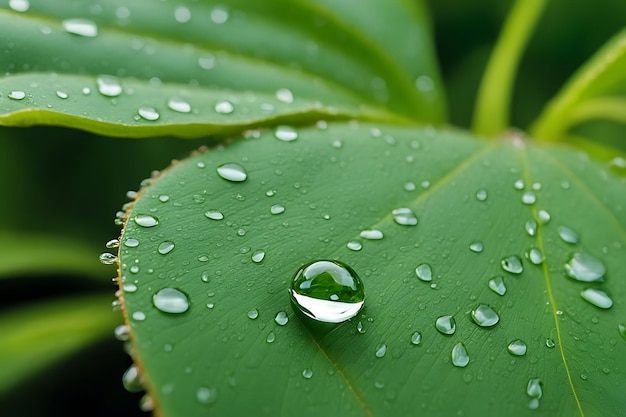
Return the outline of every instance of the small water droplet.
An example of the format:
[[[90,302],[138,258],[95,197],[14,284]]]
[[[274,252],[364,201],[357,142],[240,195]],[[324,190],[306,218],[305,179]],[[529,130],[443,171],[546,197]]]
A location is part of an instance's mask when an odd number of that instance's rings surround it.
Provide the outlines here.
[[[525,184],[523,180],[521,179],[519,179],[514,182],[514,188],[518,190],[522,190],[525,188]]]
[[[526,344],[521,340],[520,339],[516,339],[509,344],[507,348],[509,352],[513,355],[518,356],[522,356],[526,354],[527,348]]]
[[[143,119],[149,121],[155,121],[159,119],[160,115],[157,110],[153,107],[149,106],[143,106],[138,109],[138,115]]]
[[[191,12],[187,7],[183,5],[180,5],[175,8],[174,14],[175,20],[179,23],[186,23],[190,21],[191,17]]]
[[[626,341],[626,324],[624,323],[619,323],[618,326],[618,331],[623,339]]]
[[[114,334],[115,338],[119,341],[128,341],[129,339],[130,331],[130,327],[127,325],[123,324],[118,326],[114,329]]]
[[[111,249],[118,248],[119,246],[119,240],[117,239],[110,239],[105,245],[106,248]]]
[[[544,260],[542,252],[538,249],[536,248],[532,248],[528,253],[528,258],[532,264],[536,265],[540,265],[543,261]]]
[[[564,242],[572,244],[576,244],[579,242],[579,238],[577,233],[571,229],[565,226],[559,226],[558,231],[560,237]]]
[[[189,309],[189,301],[187,296],[182,292],[174,288],[167,288],[167,287],[160,290],[152,296],[152,300],[155,307],[161,311],[167,313],[174,313],[172,314],[183,313]]]
[[[262,262],[265,257],[265,252],[261,250],[257,250],[259,251],[256,251],[252,254],[251,258],[253,262],[258,263]]]
[[[416,88],[420,91],[425,93],[428,92],[432,91],[434,88],[434,84],[433,80],[429,77],[425,75],[422,75],[417,78],[415,82],[416,86]]]
[[[118,259],[116,255],[109,253],[106,252],[99,255],[99,260],[102,264],[107,265],[111,265],[117,262]]]
[[[581,291],[581,297],[593,305],[603,309],[607,309],[612,307],[613,303],[612,299],[603,291],[595,288],[588,288]]]
[[[274,215],[276,215],[284,213],[285,209],[285,207],[279,204],[275,204],[270,207],[270,213]]]
[[[275,334],[272,332],[270,332],[266,338],[266,342],[269,343],[273,343],[275,340]]]
[[[161,243],[160,243],[158,247],[158,252],[163,255],[170,253],[173,249],[174,249],[175,245],[173,242],[169,241],[165,241]]]
[[[131,238],[125,239],[124,246],[131,248],[133,248],[139,246],[139,242],[137,239]]]
[[[491,327],[497,324],[499,320],[498,314],[488,306],[484,304],[480,304],[478,307],[471,311],[471,317],[473,321],[477,324],[482,327]]]
[[[359,251],[362,249],[362,245],[360,242],[356,241],[351,241],[347,243],[347,247],[351,250],[355,251]]]
[[[542,382],[537,378],[533,378],[531,379],[530,379],[527,385],[527,395],[533,398],[539,399],[541,398],[543,393],[542,390]]]
[[[25,98],[26,97],[26,93],[24,91],[16,90],[12,90],[8,95],[9,99],[16,100],[21,100]]]
[[[535,203],[536,201],[536,196],[534,192],[532,191],[525,191],[522,195],[521,202],[527,205],[531,205]]]
[[[87,19],[81,18],[74,18],[70,19],[66,19],[62,21],[62,25],[65,31],[69,33],[81,36],[88,37],[96,37],[98,34],[98,28],[95,22]]]
[[[546,224],[550,221],[551,217],[551,215],[545,210],[539,210],[537,213],[537,217],[540,224]]]
[[[430,188],[431,184],[430,181],[426,180],[425,180],[421,182],[421,186],[423,189],[427,189]]]
[[[487,191],[483,189],[482,189],[478,191],[477,190],[476,197],[478,201],[484,201],[487,199],[488,195]]]
[[[453,365],[457,367],[463,367],[467,366],[470,360],[469,356],[465,347],[463,343],[457,343],[452,350],[451,357]]]
[[[232,163],[228,163],[222,165],[217,168],[217,172],[220,177],[229,181],[236,182],[241,182],[247,180],[247,174],[244,168],[237,164]]]
[[[136,292],[138,288],[136,284],[130,283],[124,283],[122,286],[124,292],[127,293],[132,293]]]
[[[384,237],[383,233],[379,230],[372,229],[374,230],[364,230],[360,232],[360,237],[370,240],[379,240],[383,238]]]
[[[496,278],[490,279],[488,285],[490,289],[501,296],[505,294],[507,290],[502,276],[498,276]]]
[[[289,89],[285,88],[281,88],[276,91],[276,98],[280,101],[289,104],[289,103],[293,103],[294,99],[294,95],[293,94]]]
[[[302,375],[305,379],[309,379],[312,378],[313,374],[313,373],[312,369],[307,368],[302,371]]]
[[[205,55],[207,56],[203,56],[198,59],[198,64],[202,69],[209,70],[215,67],[215,57],[211,55]]]
[[[216,210],[210,210],[206,212],[205,211],[205,216],[210,219],[213,220],[220,220],[224,219],[224,216],[220,211]]]
[[[129,366],[122,376],[122,382],[125,389],[129,392],[140,392],[144,390],[139,372],[137,367],[134,364]]]
[[[174,111],[181,113],[190,113],[191,111],[191,105],[186,101],[181,98],[174,97],[176,98],[171,98],[169,99],[167,104],[168,108]]]
[[[528,235],[531,236],[531,237],[536,235],[537,229],[537,224],[535,220],[533,219],[529,219],[525,224],[525,229]]]
[[[196,399],[202,404],[211,404],[216,402],[218,397],[217,391],[215,388],[201,387],[196,390]]]
[[[153,227],[158,225],[159,223],[158,219],[155,216],[146,214],[139,214],[134,217],[134,222],[138,225],[142,227],[148,228]]]
[[[66,93],[58,90],[56,92],[57,97],[62,99],[66,99],[70,96]]]
[[[568,276],[578,281],[588,282],[603,281],[603,277],[606,272],[606,268],[602,262],[594,257],[585,253],[578,252],[573,254],[569,262],[565,265],[565,269]]]
[[[392,215],[396,223],[400,225],[413,226],[418,224],[418,218],[410,208],[399,208],[392,211]]]
[[[228,101],[221,101],[216,104],[214,108],[215,112],[221,114],[229,114],[233,113],[235,108],[232,102]]]
[[[253,309],[248,311],[247,316],[249,319],[253,320],[259,317],[259,313],[257,309]]]
[[[413,191],[417,188],[416,187],[415,183],[411,181],[406,181],[408,182],[405,182],[403,187],[405,191]]]
[[[315,320],[330,323],[339,323],[347,320],[357,315],[364,303],[365,294],[363,285],[361,280],[354,270],[347,265],[338,261],[321,260],[306,264],[298,270],[291,281],[290,294],[293,305],[306,316]]]
[[[376,346],[375,355],[377,358],[381,358],[385,356],[387,349],[387,345],[383,343]]]
[[[483,244],[480,242],[475,242],[471,244],[470,243],[469,249],[474,252],[479,253],[483,251]]]
[[[116,77],[109,75],[99,75],[96,80],[97,85],[99,93],[105,96],[110,97],[116,97],[122,94],[123,90],[121,85],[119,81]]]
[[[421,333],[417,331],[411,335],[411,344],[415,345],[419,345],[421,343],[422,337]]]
[[[9,0],[9,7],[13,10],[19,12],[26,12],[30,8],[30,4],[28,0]]]
[[[277,127],[273,135],[278,139],[285,142],[290,142],[295,140],[299,137],[297,132],[294,127],[282,125]]]
[[[501,267],[506,271],[515,274],[521,274],[523,271],[523,265],[521,260],[518,256],[512,255],[501,260]]]
[[[283,326],[287,324],[289,319],[287,313],[283,311],[281,311],[277,313],[274,320],[278,325]]]
[[[429,264],[421,264],[416,267],[415,272],[418,278],[423,281],[427,282],[432,281],[432,270]]]
[[[217,24],[222,24],[226,22],[229,18],[229,11],[225,8],[221,6],[216,6],[211,10],[210,17],[213,22]]]
[[[455,321],[453,317],[449,315],[441,316],[441,317],[437,318],[435,325],[437,330],[443,334],[450,335],[454,334],[456,329]]]
[[[550,348],[550,349],[555,347],[556,345],[553,339],[551,338],[547,338],[545,342],[546,346],[546,347]]]
[[[144,321],[146,318],[146,316],[144,312],[140,311],[135,311],[137,312],[132,313],[132,316],[133,320],[138,321]]]
[[[357,324],[356,328],[358,333],[363,334],[366,332],[366,331],[361,321],[360,320]]]

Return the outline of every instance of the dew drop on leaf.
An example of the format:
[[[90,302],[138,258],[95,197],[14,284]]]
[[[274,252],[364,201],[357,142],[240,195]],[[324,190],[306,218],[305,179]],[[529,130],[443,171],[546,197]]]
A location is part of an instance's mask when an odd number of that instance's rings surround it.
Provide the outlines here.
[[[525,188],[525,184],[523,180],[521,179],[519,179],[514,182],[514,188],[517,190],[522,190]]]
[[[159,119],[160,115],[157,110],[153,107],[149,106],[144,106],[139,108],[137,112],[140,117],[145,120],[150,121],[155,121]]]
[[[484,201],[487,199],[488,195],[486,190],[484,189],[480,189],[482,190],[477,191],[476,196],[477,200],[480,201]]]
[[[262,262],[265,257],[265,252],[261,250],[257,250],[259,251],[256,251],[252,254],[251,258],[253,262],[258,263]]]
[[[56,92],[57,97],[62,99],[66,99],[70,96],[66,93],[58,90]]]
[[[356,316],[364,304],[365,293],[363,283],[355,271],[347,265],[338,261],[320,260],[306,264],[298,270],[291,281],[290,292],[290,297],[295,308],[306,316],[315,320],[330,323],[339,323]]]
[[[160,254],[164,255],[169,253],[174,249],[175,245],[173,242],[169,241],[164,241],[159,244],[157,251],[158,249],[159,254]]]
[[[279,204],[275,204],[270,207],[270,213],[274,215],[276,215],[281,214],[285,212],[285,207]]]
[[[134,248],[138,246],[139,246],[139,242],[137,239],[131,238],[125,239],[124,246],[131,248]]]
[[[233,104],[229,101],[221,101],[216,104],[214,108],[215,112],[221,114],[229,114],[233,113],[235,108]]]
[[[550,349],[555,347],[556,345],[553,339],[551,338],[547,338],[546,341],[546,347],[550,348]]]
[[[595,306],[603,309],[607,309],[612,307],[613,303],[612,299],[603,291],[599,289],[593,288],[588,288],[581,291],[581,297],[586,301]]]
[[[565,270],[568,276],[578,281],[587,282],[598,282],[603,280],[603,277],[606,272],[606,268],[602,262],[594,257],[585,253],[578,252],[573,254],[571,259],[565,265]]]
[[[412,345],[418,345],[421,343],[422,337],[421,333],[417,331],[416,330],[411,336],[410,340]]]
[[[175,8],[174,13],[175,20],[179,23],[186,23],[190,21],[191,17],[191,12],[187,7],[183,5],[180,5]]]
[[[222,165],[217,168],[217,172],[220,177],[229,181],[236,182],[244,182],[247,178],[247,174],[244,168],[237,164],[232,163],[228,163]]]
[[[190,113],[191,111],[191,105],[186,101],[181,98],[174,97],[169,99],[167,104],[168,108],[174,111],[181,113]]]
[[[12,90],[8,95],[9,99],[14,100],[21,100],[25,98],[26,97],[26,93],[24,91],[18,90]]]
[[[259,317],[259,313],[257,309],[253,309],[248,311],[247,316],[249,319],[253,320]]]
[[[119,81],[116,77],[109,75],[99,75],[96,79],[96,81],[99,93],[105,96],[110,97],[116,97],[122,94],[123,90],[121,85]]]
[[[312,378],[313,374],[313,371],[309,368],[307,368],[302,371],[302,375],[305,379],[309,379]]]
[[[483,251],[483,244],[480,242],[475,242],[471,244],[470,244],[469,248],[472,252],[479,253]]]
[[[550,221],[551,217],[551,215],[545,210],[539,210],[537,214],[537,217],[540,224],[546,224]]]
[[[381,358],[385,356],[387,349],[387,345],[383,343],[376,346],[375,355],[377,358]]]
[[[469,356],[465,347],[463,343],[459,342],[453,347],[451,355],[452,362],[454,366],[459,367],[463,367],[467,366],[470,360]]]
[[[351,250],[355,251],[359,251],[362,249],[362,245],[360,242],[356,241],[351,241],[347,243],[347,247]]]
[[[274,319],[277,324],[281,326],[285,326],[288,322],[289,319],[287,313],[283,311],[281,311],[276,314],[275,319]]]
[[[285,88],[281,88],[276,91],[276,98],[280,101],[288,104],[293,103],[294,99],[294,95],[293,94],[289,89]]]
[[[618,326],[618,331],[623,339],[626,341],[626,323],[619,323]]]
[[[356,328],[358,333],[363,334],[367,331],[365,329],[361,320],[357,324]]]
[[[427,282],[432,281],[432,270],[429,264],[421,264],[416,267],[415,272],[418,278],[423,281]]]
[[[392,211],[392,215],[395,222],[400,225],[411,226],[417,225],[418,221],[418,218],[410,208],[399,208]]]
[[[217,24],[222,24],[226,22],[229,18],[229,11],[225,8],[221,6],[216,6],[211,10],[210,17],[213,22]]]
[[[370,240],[379,240],[383,238],[384,236],[382,232],[379,230],[374,229],[370,230],[364,230],[360,232],[360,237]]]
[[[535,203],[536,201],[536,196],[534,192],[532,191],[525,191],[522,195],[521,202],[527,205],[531,205]]]
[[[118,326],[114,329],[114,335],[117,340],[122,342],[130,340],[129,339],[130,332],[130,328],[127,324],[123,324]]]
[[[533,378],[531,379],[530,379],[527,385],[527,389],[526,391],[528,396],[532,398],[540,399],[541,398],[543,393],[542,390],[542,382],[537,378]]]
[[[533,219],[529,219],[525,224],[525,229],[528,235],[531,236],[531,237],[536,235],[537,229],[537,224],[535,220]]]
[[[515,341],[510,342],[507,348],[508,351],[513,355],[518,356],[522,356],[526,354],[527,348],[526,344],[521,340],[519,339],[513,340]]]
[[[506,271],[515,274],[521,274],[523,271],[523,265],[521,260],[518,256],[512,255],[501,260],[501,267]]]
[[[532,264],[536,265],[540,265],[543,261],[543,256],[542,252],[538,249],[537,248],[533,248],[529,250],[528,254],[528,258]]]
[[[267,335],[266,340],[267,343],[272,343],[274,342],[276,337],[274,333],[272,332],[271,332]]]
[[[129,366],[122,376],[122,382],[125,389],[129,392],[140,392],[144,390],[139,373],[138,368],[134,364]]]
[[[107,265],[111,265],[117,262],[118,259],[117,256],[111,253],[106,252],[99,255],[99,260],[102,264]]]
[[[559,226],[558,231],[560,237],[564,242],[572,244],[576,244],[579,242],[579,238],[577,233],[571,229],[565,226]]]
[[[282,125],[277,127],[273,135],[278,139],[285,142],[290,142],[296,140],[298,137],[298,133],[293,127],[289,126]]]
[[[146,214],[139,214],[134,217],[134,222],[139,226],[146,228],[157,226],[159,223],[158,219],[155,216]]]
[[[503,277],[499,276],[498,276],[489,280],[488,284],[489,288],[497,294],[501,296],[505,294],[507,289],[504,282]]]
[[[215,388],[201,387],[196,390],[196,399],[202,404],[211,404],[216,402],[218,397],[217,391]]]
[[[81,36],[88,37],[96,37],[98,34],[98,28],[95,22],[87,19],[81,18],[73,18],[69,19],[62,20],[62,25],[65,31],[69,33]]]
[[[455,333],[456,327],[455,321],[453,317],[449,315],[441,316],[441,317],[437,318],[435,325],[436,329],[442,334],[451,335]]]
[[[189,301],[186,295],[178,289],[165,287],[154,294],[152,298],[153,304],[157,309],[163,312],[175,314],[182,313],[189,309]]]
[[[133,312],[131,316],[135,321],[144,321],[146,318],[146,316],[144,312],[140,311],[135,311],[137,312]]]
[[[9,7],[13,10],[19,12],[27,12],[30,7],[30,5],[29,0],[9,0]]]
[[[477,307],[471,311],[471,317],[473,321],[477,324],[482,327],[491,327],[498,323],[499,317],[497,313],[488,306],[484,304],[481,304]]]
[[[210,219],[213,220],[220,220],[224,219],[224,216],[220,211],[216,210],[210,210],[206,212],[205,211],[205,216]]]

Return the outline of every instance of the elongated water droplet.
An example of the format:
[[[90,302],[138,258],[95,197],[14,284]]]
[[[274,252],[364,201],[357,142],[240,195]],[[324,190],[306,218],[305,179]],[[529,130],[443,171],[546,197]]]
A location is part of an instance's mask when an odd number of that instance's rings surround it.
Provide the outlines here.
[[[28,0],[9,0],[9,7],[13,10],[19,12],[26,12],[30,8],[30,4]]]
[[[422,337],[421,333],[417,331],[411,335],[411,344],[415,345],[419,345],[421,343]]]
[[[257,250],[259,251],[256,251],[252,254],[251,258],[253,262],[258,263],[262,262],[265,257],[265,252],[261,250]]]
[[[411,226],[417,225],[418,221],[418,218],[410,208],[399,208],[392,211],[392,215],[396,223],[400,225]]]
[[[124,373],[122,377],[122,382],[125,389],[129,392],[141,392],[144,388],[142,384],[141,378],[138,369],[134,364],[129,366],[129,367]]]
[[[522,195],[522,203],[526,204],[527,205],[531,205],[535,203],[536,201],[536,196],[534,192],[532,191],[525,191]]]
[[[536,248],[532,248],[528,253],[528,258],[532,264],[536,265],[540,265],[543,261],[543,255],[540,250]]]
[[[105,245],[106,248],[111,249],[118,248],[119,246],[119,240],[117,239],[110,239]]]
[[[285,207],[279,204],[275,204],[270,207],[270,213],[274,215],[280,214],[284,213],[285,209]]]
[[[292,127],[283,125],[277,127],[274,133],[275,137],[280,140],[286,142],[290,142],[295,140],[298,138],[298,134],[296,130]]]
[[[467,366],[470,360],[469,356],[465,347],[463,343],[457,343],[452,350],[451,357],[453,365],[457,367],[463,367]]]
[[[359,251],[362,249],[362,245],[360,242],[356,241],[351,241],[347,243],[347,247],[351,250],[355,251]]]
[[[136,321],[143,321],[146,319],[146,315],[145,314],[143,311],[135,311],[137,312],[133,312],[131,317]]]
[[[158,247],[158,252],[163,255],[170,253],[173,249],[174,249],[175,245],[173,242],[169,241],[165,241],[161,243],[160,243]]]
[[[170,109],[180,113],[190,113],[191,111],[191,105],[186,101],[181,98],[174,97],[176,98],[173,98],[169,99],[167,105]]]
[[[526,354],[527,348],[526,344],[521,340],[520,339],[516,339],[509,344],[507,348],[509,352],[513,355],[518,356],[522,356]]]
[[[357,324],[356,328],[358,333],[363,334],[366,332],[366,331],[361,321],[360,320]]]
[[[533,219],[529,219],[525,224],[525,229],[528,235],[531,236],[531,237],[536,235],[537,229],[537,224],[535,220]]]
[[[139,246],[139,242],[137,239],[131,238],[125,239],[124,246],[131,248],[133,248]]]
[[[377,345],[376,349],[375,354],[376,357],[381,358],[385,356],[387,349],[387,345],[383,343],[378,345]]]
[[[581,291],[581,297],[593,305],[603,309],[607,309],[612,307],[613,303],[612,299],[603,291],[599,289],[593,288],[588,288]]]
[[[480,304],[478,307],[471,311],[471,317],[475,323],[482,327],[491,327],[498,323],[499,317],[497,313],[488,306],[484,304]]]
[[[551,215],[545,210],[539,210],[537,214],[537,217],[540,224],[546,224],[550,221],[551,217]]]
[[[121,85],[119,81],[116,77],[109,75],[99,75],[96,80],[99,93],[105,96],[110,97],[116,97],[122,94],[123,90]]]
[[[266,338],[266,342],[269,343],[273,343],[275,340],[275,334],[272,332],[270,332]]]
[[[217,172],[220,177],[229,181],[236,182],[241,182],[247,180],[247,174],[244,168],[237,164],[232,163],[228,163],[222,165],[217,168]]]
[[[475,242],[471,244],[470,243],[469,249],[470,247],[470,250],[476,253],[479,253],[483,251],[483,244],[480,242]]]
[[[215,388],[201,387],[196,390],[196,399],[202,404],[212,404],[216,402],[218,397],[217,391]]]
[[[441,316],[441,317],[437,318],[435,325],[437,330],[443,334],[450,335],[454,334],[456,329],[455,321],[453,317],[449,315]]]
[[[233,113],[235,108],[233,104],[229,101],[221,101],[216,104],[214,109],[216,113],[223,114],[229,114]]]
[[[24,91],[18,90],[12,90],[8,95],[9,99],[14,100],[21,100],[25,98],[26,97],[26,93]]]
[[[384,237],[383,233],[379,230],[364,230],[360,232],[360,237],[370,240],[378,240],[383,238]]]
[[[418,278],[423,281],[427,282],[432,281],[432,270],[429,264],[421,264],[416,267],[415,272]]]
[[[138,109],[138,115],[143,119],[149,121],[155,121],[159,119],[160,115],[157,110],[153,107],[149,106],[143,106]]]
[[[579,238],[577,233],[571,229],[565,226],[559,226],[558,231],[560,237],[564,242],[572,244],[576,244],[579,242]]]
[[[516,274],[521,274],[523,271],[523,265],[521,260],[518,256],[512,255],[501,260],[501,265],[504,270],[511,273]]]
[[[106,252],[99,255],[99,260],[102,264],[107,265],[111,265],[117,262],[118,259],[117,256],[111,253],[106,253]]]
[[[626,341],[626,323],[619,323],[618,326],[618,331],[623,339]]]
[[[159,223],[158,219],[155,216],[146,214],[139,214],[134,217],[134,222],[138,225],[142,227],[148,228],[153,227],[158,225]]]
[[[287,313],[283,311],[281,311],[276,314],[275,319],[274,319],[277,324],[281,326],[285,326],[288,322],[289,319]]]
[[[210,219],[213,220],[220,220],[224,219],[224,216],[220,211],[216,210],[210,210],[206,212],[205,211],[205,216]]]
[[[489,280],[488,285],[490,289],[496,293],[501,296],[505,294],[507,290],[502,276],[498,276]]]
[[[565,265],[565,269],[568,276],[578,281],[589,282],[598,282],[603,281],[603,278],[606,272],[606,268],[602,262],[594,257],[585,253],[576,252],[573,255],[569,262]]]
[[[81,36],[88,37],[96,37],[98,34],[98,28],[95,22],[87,19],[81,18],[74,18],[70,19],[66,19],[62,21],[62,25],[65,31],[69,33]]]
[[[543,393],[542,390],[542,383],[539,378],[533,378],[531,379],[530,379],[527,385],[527,395],[533,398],[539,399],[541,398]]]
[[[356,272],[349,266],[338,261],[320,260],[306,264],[297,271],[291,282],[290,295],[294,306],[306,316],[315,320],[330,323],[339,323],[347,320],[357,315],[364,303],[365,294],[363,284]]]
[[[186,312],[189,308],[189,301],[187,296],[182,292],[174,288],[163,288],[153,295],[153,303],[156,308],[163,312],[176,314]]]
[[[276,91],[276,98],[280,101],[286,103],[293,103],[294,99],[294,95],[293,94],[289,89],[285,88],[281,88]]]
[[[62,99],[66,99],[70,96],[66,93],[58,90],[56,92],[57,97],[61,98]]]

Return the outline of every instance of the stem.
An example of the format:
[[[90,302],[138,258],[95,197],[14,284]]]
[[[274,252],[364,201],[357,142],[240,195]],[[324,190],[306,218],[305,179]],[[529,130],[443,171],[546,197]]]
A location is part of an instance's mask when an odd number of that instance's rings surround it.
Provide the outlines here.
[[[473,128],[474,132],[481,135],[494,136],[505,130],[509,125],[510,111],[513,83],[521,56],[545,5],[546,0],[517,0],[506,21],[502,32],[493,51],[482,79],[477,99],[473,122]]]

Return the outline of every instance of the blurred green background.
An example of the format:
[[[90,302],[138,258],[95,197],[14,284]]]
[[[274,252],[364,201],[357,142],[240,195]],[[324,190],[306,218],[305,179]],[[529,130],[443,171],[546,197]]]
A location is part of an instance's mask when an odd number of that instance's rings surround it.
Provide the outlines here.
[[[140,182],[154,170],[167,167],[172,159],[181,159],[209,140],[184,140],[173,138],[131,139],[107,138],[61,128],[37,127],[20,129],[0,128],[0,224],[4,253],[0,255],[0,294],[5,295],[0,307],[0,325],[9,312],[30,304],[72,295],[89,294],[108,294],[112,303],[116,289],[111,280],[115,275],[115,267],[99,265],[98,255],[105,251],[104,243],[118,236],[120,230],[113,220],[116,213],[127,200],[126,191],[138,189]],[[522,61],[516,84],[512,119],[514,126],[524,129],[538,114],[546,103],[577,68],[626,23],[626,3],[620,0],[588,0],[577,2],[558,0],[550,2]],[[137,406],[140,395],[127,393],[121,385],[121,375],[131,362],[111,330],[99,343],[18,384],[8,391],[0,394],[0,416],[79,416],[144,415]],[[447,91],[451,124],[465,128],[470,124],[478,84],[490,52],[512,2],[499,0],[449,1],[430,0],[438,54]],[[54,250],[68,241],[84,248],[76,262],[93,263],[93,268],[59,268],[52,270],[37,268],[37,261],[54,255]],[[598,132],[603,141],[626,151],[625,127],[607,122],[580,127],[581,131]],[[13,262],[13,253],[21,251],[33,259],[17,271],[2,267]],[[28,236],[49,237],[49,249],[29,247]],[[115,314],[121,323],[121,314],[111,312],[111,305],[102,305],[103,314]]]

